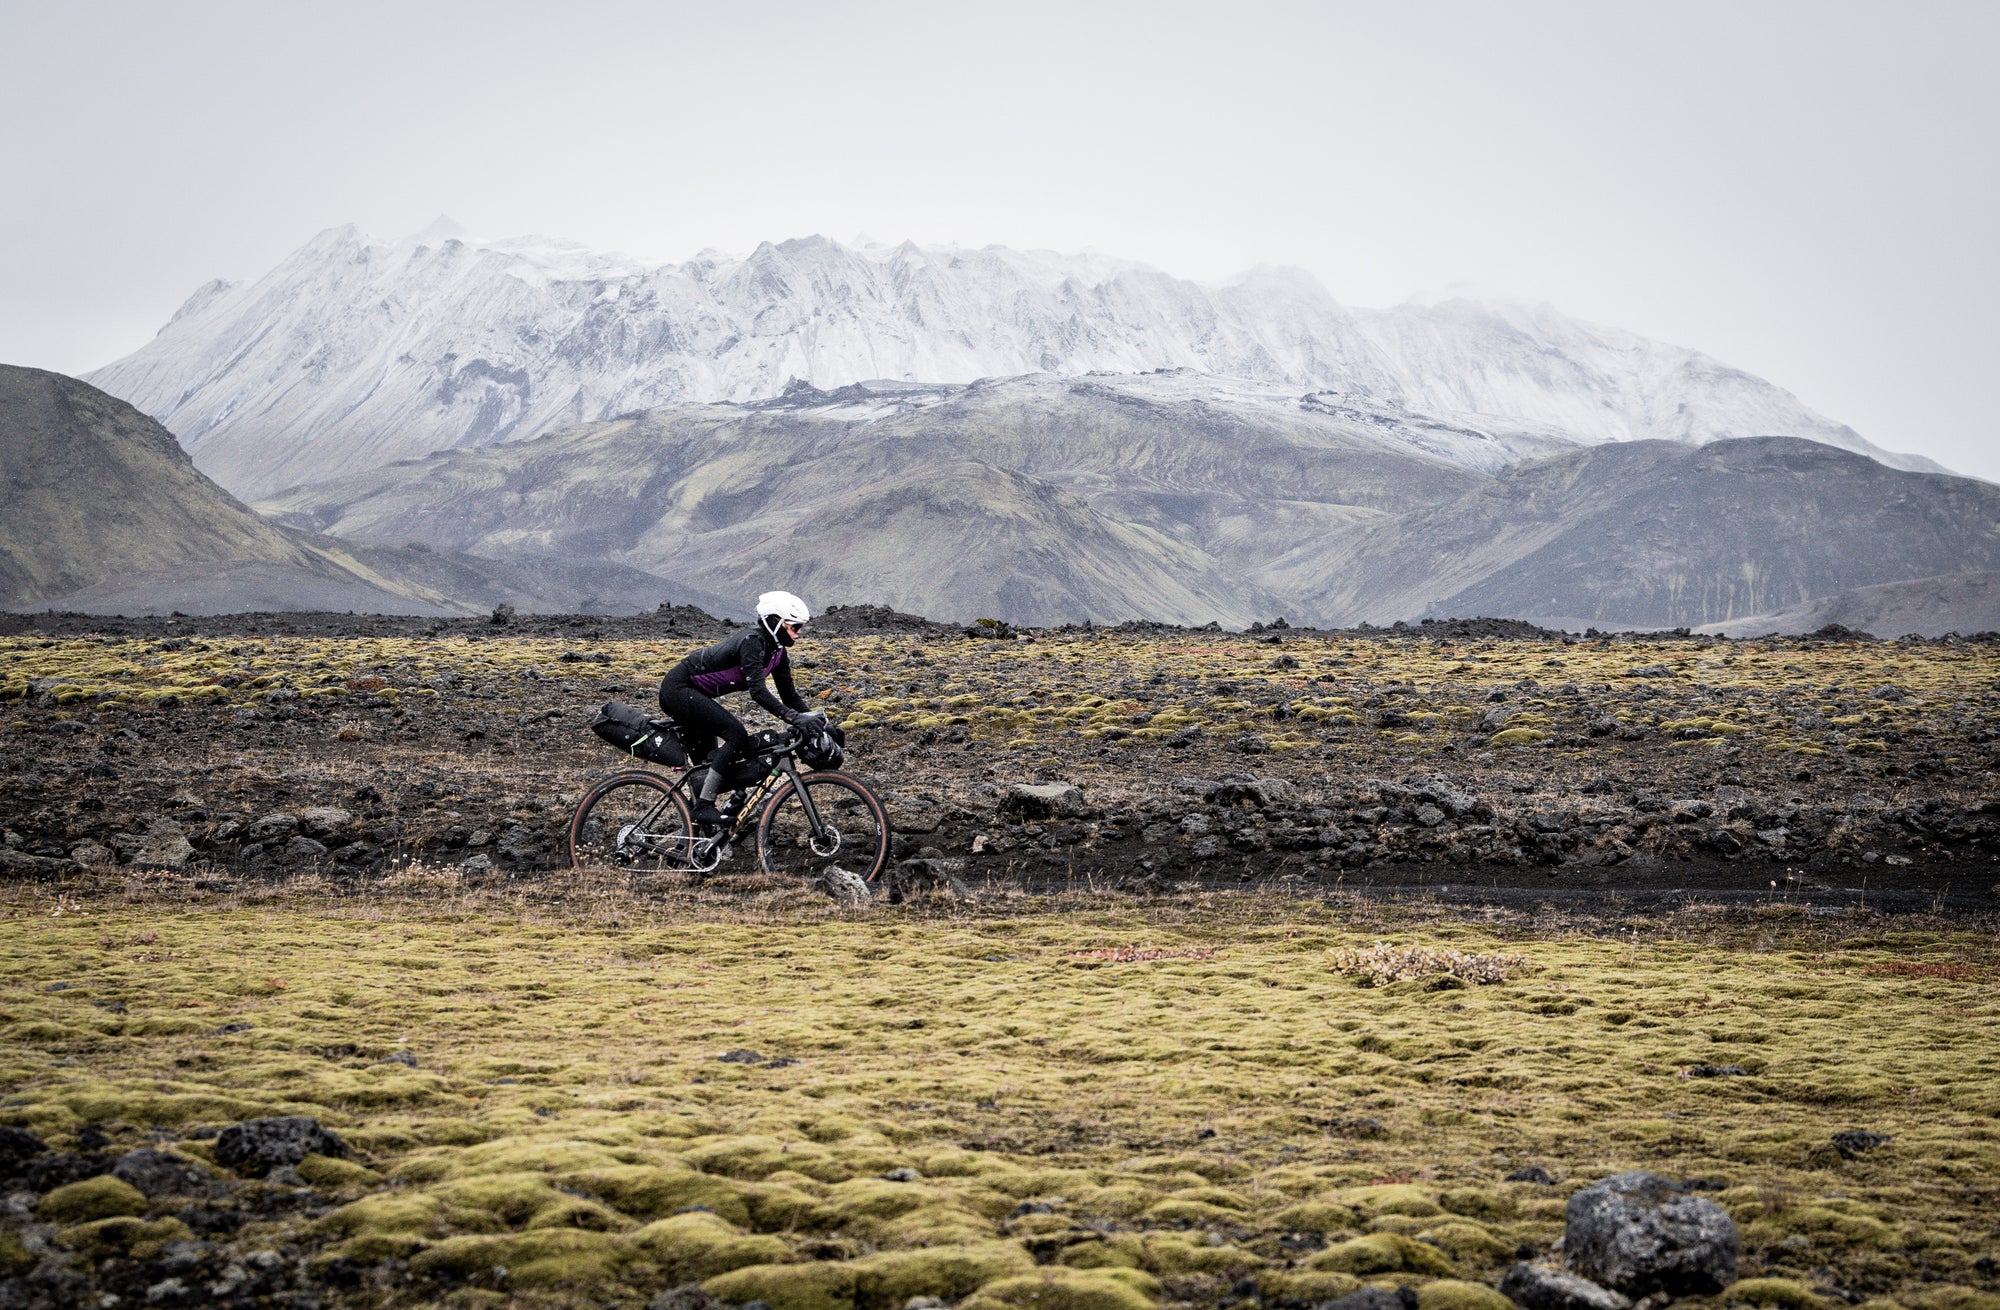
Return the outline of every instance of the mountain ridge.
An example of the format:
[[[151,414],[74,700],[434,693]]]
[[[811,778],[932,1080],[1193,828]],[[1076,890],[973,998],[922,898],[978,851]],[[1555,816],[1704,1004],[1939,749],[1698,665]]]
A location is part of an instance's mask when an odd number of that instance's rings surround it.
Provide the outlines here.
[[[207,474],[247,496],[451,448],[518,439],[677,401],[748,403],[777,396],[794,377],[826,390],[874,378],[948,384],[1034,372],[1135,374],[1166,366],[1408,409],[1448,421],[1548,428],[1579,444],[1654,437],[1691,442],[1770,433],[1804,436],[1905,467],[1935,469],[1927,460],[1883,452],[1777,387],[1701,354],[1535,307],[1456,302],[1351,310],[1302,270],[1266,267],[1209,287],[1114,257],[916,245],[855,249],[819,236],[764,243],[741,258],[708,251],[680,264],[654,264],[539,237],[479,243],[439,232],[376,243],[350,225],[325,230],[254,282],[202,286],[147,345],[85,377],[174,428]]]
[[[1558,616],[1606,626],[1657,628],[1742,617],[1817,594],[2000,558],[2000,489],[1974,480],[1893,470],[1865,457],[1800,438],[1758,436],[1691,447],[1660,440],[1551,448],[1526,459],[1535,434],[1475,432],[1365,401],[1304,407],[1271,390],[1183,373],[1061,378],[1035,374],[950,388],[820,391],[803,385],[756,405],[672,405],[514,443],[458,450],[296,489],[257,503],[281,523],[364,541],[418,540],[483,557],[592,556],[730,594],[782,585],[823,604],[882,603],[959,622],[985,616],[1017,623],[1150,621],[1237,626],[1279,615],[1327,626],[1449,615]],[[1429,448],[1455,441],[1474,449],[1520,444],[1519,457],[1482,472]]]

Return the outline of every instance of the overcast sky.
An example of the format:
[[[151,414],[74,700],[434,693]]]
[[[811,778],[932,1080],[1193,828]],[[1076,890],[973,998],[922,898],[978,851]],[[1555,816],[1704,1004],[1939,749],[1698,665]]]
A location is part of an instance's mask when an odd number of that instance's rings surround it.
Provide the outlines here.
[[[79,373],[136,349],[202,281],[257,276],[320,229],[346,222],[395,238],[446,212],[483,238],[539,232],[670,261],[800,235],[1099,250],[1207,281],[1262,263],[1303,265],[1350,305],[1453,293],[1528,299],[1706,352],[1772,380],[1877,443],[2000,481],[2000,441],[1988,388],[1999,355],[2000,3],[1591,3],[945,4],[338,3],[1,1],[0,360]]]

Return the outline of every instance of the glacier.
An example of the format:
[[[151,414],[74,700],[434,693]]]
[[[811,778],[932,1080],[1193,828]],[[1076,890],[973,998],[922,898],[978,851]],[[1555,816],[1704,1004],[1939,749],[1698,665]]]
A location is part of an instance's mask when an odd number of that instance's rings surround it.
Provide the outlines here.
[[[1883,451],[1775,385],[1701,354],[1535,306],[1455,300],[1378,309],[1347,308],[1307,271],[1270,266],[1209,286],[1106,255],[920,245],[847,245],[817,236],[763,244],[745,256],[707,250],[680,264],[660,264],[542,236],[479,242],[444,221],[400,241],[376,241],[350,225],[324,230],[254,282],[204,284],[141,349],[85,376],[175,431],[201,470],[238,495],[254,497],[443,450],[519,440],[672,402],[750,403],[778,396],[795,380],[828,391],[859,382],[966,383],[984,378],[1184,370],[1210,385],[1309,409],[1395,416],[1383,429],[1440,455],[1484,472],[1533,450],[1654,438],[1694,444],[1750,435],[1793,435],[1859,452],[1901,469],[1936,471],[1931,461]],[[1465,433],[1531,433],[1522,444],[1465,437]]]

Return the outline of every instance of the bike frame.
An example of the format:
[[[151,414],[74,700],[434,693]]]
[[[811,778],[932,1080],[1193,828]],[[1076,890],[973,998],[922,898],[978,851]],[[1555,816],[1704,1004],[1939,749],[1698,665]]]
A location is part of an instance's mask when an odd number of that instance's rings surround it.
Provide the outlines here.
[[[746,816],[759,813],[761,804],[788,781],[798,795],[811,832],[816,839],[824,836],[826,828],[797,766],[794,744],[784,748],[772,758],[772,765],[724,828],[711,836],[693,838],[685,857],[688,867],[706,873],[721,863],[719,859],[704,868],[701,857],[729,848],[740,834],[741,826]],[[677,794],[692,802],[695,798],[690,794],[686,784],[694,769],[682,773],[662,800],[647,813],[637,826],[648,827],[664,812]]]

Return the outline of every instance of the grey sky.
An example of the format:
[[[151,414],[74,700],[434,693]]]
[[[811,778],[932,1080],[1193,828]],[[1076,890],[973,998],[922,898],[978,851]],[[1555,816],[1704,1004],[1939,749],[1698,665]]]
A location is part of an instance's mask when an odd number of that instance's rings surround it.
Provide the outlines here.
[[[1876,442],[2000,481],[2000,445],[1986,384],[2000,346],[2000,223],[2000,5],[1788,3],[843,4],[433,3],[1,3],[0,361],[81,372],[137,348],[203,280],[256,276],[319,229],[348,221],[393,238],[446,212],[483,237],[542,232],[668,260],[806,234],[1106,251],[1207,280],[1267,262],[1311,268],[1343,302],[1366,306],[1455,291],[1522,298],[1703,350],[1774,381]]]

